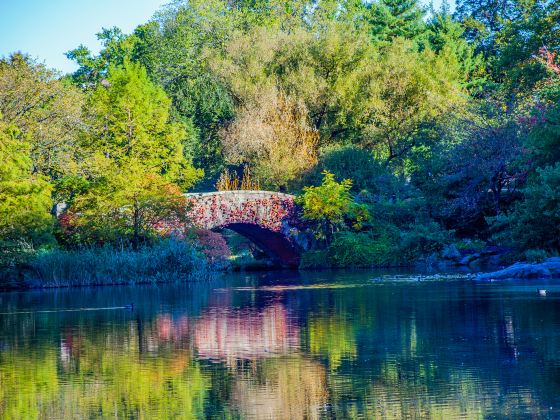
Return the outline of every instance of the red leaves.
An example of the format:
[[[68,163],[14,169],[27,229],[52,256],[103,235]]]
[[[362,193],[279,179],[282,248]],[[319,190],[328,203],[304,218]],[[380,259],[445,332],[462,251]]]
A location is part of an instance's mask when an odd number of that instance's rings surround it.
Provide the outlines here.
[[[196,196],[189,199],[193,206],[190,213],[193,224],[202,228],[211,228],[236,223],[242,223],[255,224],[274,231],[280,231],[284,222],[292,217],[294,205],[293,197],[274,193],[262,193],[246,192],[242,193],[233,192]]]
[[[208,230],[200,230],[196,232],[198,240],[202,247],[204,253],[210,262],[213,263],[225,260],[232,254],[225,240],[221,234]]]
[[[560,76],[560,64],[556,62],[557,58],[557,52],[551,52],[545,45],[539,49],[539,55],[536,59],[539,61],[552,71],[557,75]]]

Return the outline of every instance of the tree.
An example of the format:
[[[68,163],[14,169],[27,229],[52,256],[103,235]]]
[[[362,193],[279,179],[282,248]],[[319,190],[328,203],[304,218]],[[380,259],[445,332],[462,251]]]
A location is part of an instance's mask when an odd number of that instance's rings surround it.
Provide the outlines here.
[[[310,127],[306,109],[304,105],[295,103],[284,95],[273,92],[267,96],[263,94],[258,104],[241,110],[237,118],[223,133],[224,152],[230,163],[246,163],[251,166],[256,177],[267,185],[275,188],[286,189],[290,183],[300,177],[316,163],[316,149],[318,141],[318,133]]]
[[[21,53],[16,53],[5,59],[0,59],[0,113],[5,123],[17,127],[28,144],[31,160],[31,172],[49,176],[53,179],[74,171],[79,154],[78,137],[83,128],[82,115],[83,95],[74,87],[55,72],[36,62]]]
[[[516,204],[515,209],[506,216],[497,219],[496,224],[508,229],[498,234],[499,238],[520,249],[544,249],[550,252],[560,252],[560,162],[554,165],[538,169],[536,175],[524,190],[524,199]]]
[[[518,0],[461,0],[457,2],[456,15],[458,19],[465,22],[467,29],[467,39],[477,42],[479,49],[483,51],[487,57],[492,51],[497,33],[504,28],[504,24],[508,21],[515,21],[519,16]]]
[[[328,246],[332,241],[334,232],[339,230],[344,227],[345,221],[351,216],[354,220],[354,226],[359,228],[362,222],[369,217],[367,211],[363,207],[353,202],[353,198],[350,192],[352,185],[352,180],[346,179],[339,183],[335,179],[333,174],[327,171],[324,171],[323,183],[319,186],[311,186],[305,187],[302,195],[298,196],[297,203],[303,208],[303,218],[315,224],[316,234],[319,239],[324,239]]]
[[[83,141],[83,145],[88,154],[81,164],[79,177],[61,179],[57,193],[68,203],[68,209],[62,220],[63,229],[73,243],[114,243],[120,240],[130,241],[135,248],[157,234],[158,227],[173,226],[180,228],[187,225],[186,211],[187,205],[181,191],[190,187],[201,177],[202,171],[194,168],[185,153],[182,142],[186,136],[183,124],[170,122],[170,101],[163,90],[150,81],[144,68],[125,59],[122,67],[110,66],[106,78],[91,90],[88,100],[88,120],[90,127]]]
[[[320,146],[335,143],[348,143],[360,137],[359,127],[355,125],[355,115],[360,104],[352,102],[356,80],[360,77],[368,63],[375,58],[375,51],[372,47],[365,32],[357,30],[347,25],[334,22],[313,32],[300,27],[287,32],[278,27],[258,28],[235,36],[226,44],[224,53],[214,57],[210,64],[212,69],[224,82],[239,107],[260,106],[263,91],[271,95],[273,91],[282,92],[296,102],[304,105],[308,113],[311,128],[318,130]]]
[[[402,38],[413,41],[418,41],[421,36],[426,32],[426,25],[423,18],[425,14],[421,7],[416,0],[377,0],[372,2],[368,5],[369,9],[368,20],[371,36],[374,43],[384,45],[389,45],[393,42],[395,38]]]
[[[358,109],[357,123],[362,127],[362,138],[359,144],[373,149],[379,158],[384,159],[388,163],[402,164],[414,148],[435,143],[437,139],[432,130],[440,119],[458,111],[465,101],[460,85],[460,73],[457,61],[449,60],[450,56],[436,55],[430,50],[415,52],[410,42],[398,38],[386,51],[381,60],[369,63],[360,79],[353,85],[354,93],[353,106]]]
[[[32,174],[32,162],[29,156],[29,146],[18,129],[3,122],[0,115],[0,176],[0,265],[16,262],[19,251],[26,245],[33,247],[50,242],[53,222],[50,210],[52,205],[51,196],[51,186],[43,176],[38,174]]]
[[[202,176],[202,170],[193,168],[182,143],[186,135],[185,128],[182,124],[170,122],[170,101],[163,90],[150,81],[144,68],[127,60],[122,67],[111,67],[104,83],[99,83],[88,99],[90,132],[85,141],[85,147],[103,154],[125,168],[128,160],[141,161],[143,165],[151,171],[179,184],[184,190],[190,187]]]
[[[560,161],[560,105],[556,105],[547,110],[546,108],[537,109],[535,119],[537,122],[529,134],[527,143],[529,148],[535,153],[536,161],[540,164],[553,164]]]
[[[489,102],[466,113],[454,121],[449,121],[441,130],[442,143],[428,152],[426,158],[417,158],[417,165],[412,180],[429,200],[431,215],[450,229],[454,229],[462,236],[478,235],[486,238],[489,234],[486,218],[501,214],[509,210],[514,202],[520,198],[520,189],[524,186],[529,168],[530,156],[523,143],[526,132],[516,118],[498,109],[494,102]]]
[[[466,27],[465,38],[476,47],[476,52],[482,53],[486,61],[490,83],[486,84],[487,94],[501,95],[503,100],[512,112],[515,108],[518,100],[534,96],[530,92],[548,75],[534,58],[541,47],[546,46],[556,50],[560,42],[560,29],[556,23],[560,17],[560,3],[556,1],[537,0],[533,1],[509,0],[461,0],[457,5],[456,16]]]
[[[94,56],[86,46],[82,45],[66,53],[67,58],[74,61],[80,66],[72,76],[75,83],[84,88],[94,87],[101,80],[108,75],[109,68],[112,66],[122,66],[125,60],[133,57],[136,46],[136,38],[125,35],[117,26],[110,28],[102,28],[101,32],[96,34],[98,41],[100,41],[102,48],[98,56]]]
[[[83,86],[92,86],[106,76],[110,66],[122,66],[126,59],[140,64],[145,67],[151,79],[163,88],[172,102],[171,119],[184,124],[188,135],[185,142],[195,162],[214,174],[218,172],[222,163],[220,144],[218,133],[222,123],[230,119],[233,111],[233,100],[218,79],[208,70],[206,49],[219,48],[232,32],[238,12],[222,0],[204,1],[175,2],[159,11],[152,21],[137,27],[131,35],[125,36],[118,28],[104,29],[98,36],[102,43],[102,49],[98,55],[94,55],[83,45],[67,53],[69,58],[75,60],[80,67],[73,75],[74,81]]]
[[[386,167],[383,162],[375,159],[371,151],[356,147],[352,145],[344,146],[333,145],[335,146],[326,147],[321,150],[316,167],[303,178],[304,185],[315,185],[320,184],[323,174],[325,170],[332,173],[339,179],[352,179],[352,187],[351,191],[356,194],[361,193],[372,194],[378,197],[390,197],[397,194],[401,184],[398,179]]]
[[[539,61],[546,67],[549,72],[550,76],[539,90],[539,99],[532,109],[531,115],[520,120],[530,128],[530,132],[527,140],[527,146],[532,150],[539,165],[553,164],[560,161],[560,65],[557,61],[557,54],[548,50],[547,48],[541,48],[540,52]]]
[[[460,71],[460,82],[465,87],[473,94],[478,94],[485,84],[487,76],[483,56],[475,53],[475,46],[465,39],[465,28],[463,24],[455,20],[450,13],[448,4],[444,1],[439,11],[433,11],[431,16],[427,23],[427,38],[429,47],[438,54],[452,56],[448,59],[450,62],[457,61]]]
[[[180,189],[160,175],[149,170],[140,160],[128,160],[125,168],[105,158],[102,174],[86,183],[81,193],[73,197],[66,214],[61,221],[66,234],[70,236],[70,242],[99,244],[129,241],[136,250],[143,243],[148,243],[154,237],[169,231],[177,230],[181,235],[188,226],[188,204]]]

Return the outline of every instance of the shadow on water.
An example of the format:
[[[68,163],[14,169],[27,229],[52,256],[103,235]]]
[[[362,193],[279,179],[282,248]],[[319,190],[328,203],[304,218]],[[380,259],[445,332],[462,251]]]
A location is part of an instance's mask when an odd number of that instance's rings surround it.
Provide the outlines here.
[[[560,283],[519,282],[477,283],[463,273],[412,272],[407,270],[235,273],[202,284],[92,288],[0,293],[0,417],[5,418],[289,418],[393,418],[412,417],[468,418],[491,417],[559,417],[560,409]],[[534,290],[544,286],[551,294],[541,297]]]

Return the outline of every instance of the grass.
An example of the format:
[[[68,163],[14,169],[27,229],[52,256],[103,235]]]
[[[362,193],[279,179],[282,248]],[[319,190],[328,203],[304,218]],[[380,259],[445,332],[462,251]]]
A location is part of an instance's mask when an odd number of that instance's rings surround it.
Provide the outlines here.
[[[68,251],[60,250],[51,250],[40,253],[29,264],[29,268],[25,276],[27,285],[31,287],[64,287],[94,285],[134,284],[143,283],[178,282],[187,282],[207,278],[213,271],[204,257],[191,245],[183,241],[168,239],[151,246],[135,250],[129,247],[113,248],[115,247],[91,248]]]

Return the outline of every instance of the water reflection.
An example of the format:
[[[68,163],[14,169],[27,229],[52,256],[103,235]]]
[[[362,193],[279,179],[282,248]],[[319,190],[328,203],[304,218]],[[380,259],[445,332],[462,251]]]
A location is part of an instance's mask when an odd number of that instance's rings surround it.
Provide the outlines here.
[[[251,360],[285,354],[295,351],[299,348],[299,327],[288,316],[286,308],[280,303],[274,303],[259,310],[249,309],[241,309],[233,310],[221,308],[214,308],[203,313],[195,322],[193,328],[193,343],[197,354],[200,358],[226,362],[228,366],[233,366],[239,359],[251,359]]]
[[[327,377],[324,365],[310,358],[306,358],[298,353],[289,357],[273,358],[255,364],[249,369],[239,372],[236,376],[232,394],[232,402],[242,416],[246,418],[301,419],[318,419],[325,411],[325,407],[328,401],[327,394]]]
[[[540,299],[524,284],[476,284],[463,279],[440,281],[371,281],[371,273],[339,274],[308,276],[304,279],[277,277],[282,286],[303,284],[307,287],[271,287],[273,280],[249,276],[233,276],[210,283],[186,286],[91,289],[1,295],[1,313],[18,312],[32,308],[56,310],[48,313],[0,315],[0,418],[261,418],[272,419],[337,418],[401,418],[560,417],[560,327],[559,298]],[[116,306],[135,301],[136,311],[55,312],[59,309]],[[346,288],[314,287],[336,282],[353,286]]]

